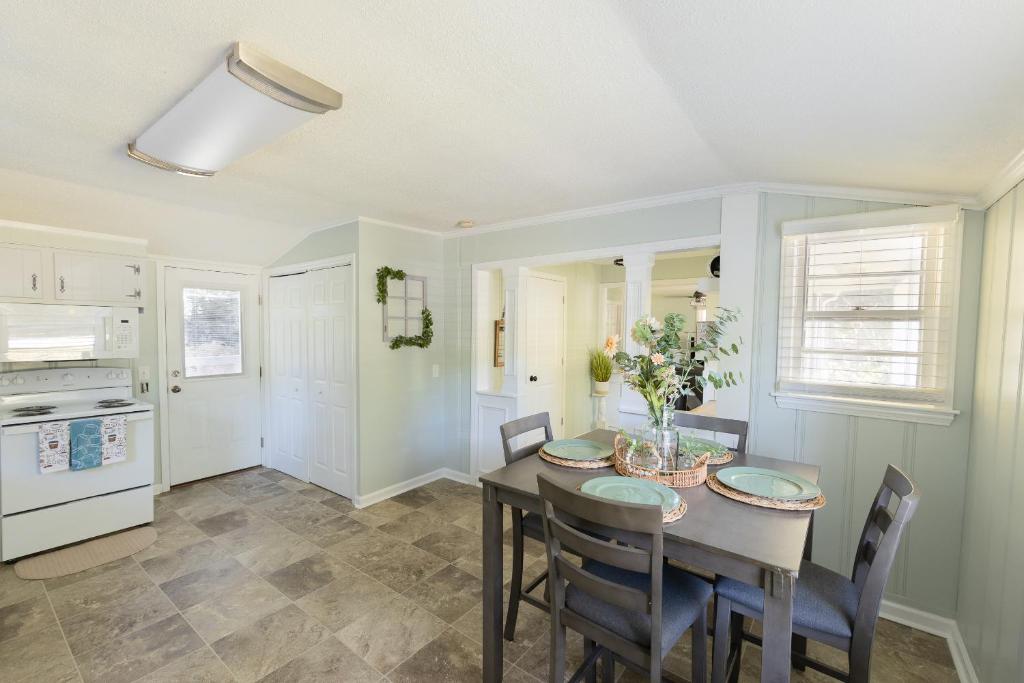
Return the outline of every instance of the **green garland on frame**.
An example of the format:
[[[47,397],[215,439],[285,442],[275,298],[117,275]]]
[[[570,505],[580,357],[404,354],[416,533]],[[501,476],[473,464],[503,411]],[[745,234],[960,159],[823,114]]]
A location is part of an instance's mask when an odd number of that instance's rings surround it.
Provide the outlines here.
[[[404,347],[411,347],[426,348],[430,346],[433,336],[433,322],[432,315],[429,309],[425,307],[421,310],[422,322],[422,330],[420,335],[413,336],[405,335],[399,335],[391,339],[389,347],[394,350]],[[382,305],[386,304],[388,296],[387,283],[389,279],[404,281],[407,273],[400,269],[395,269],[384,265],[376,271],[377,284],[376,301]]]

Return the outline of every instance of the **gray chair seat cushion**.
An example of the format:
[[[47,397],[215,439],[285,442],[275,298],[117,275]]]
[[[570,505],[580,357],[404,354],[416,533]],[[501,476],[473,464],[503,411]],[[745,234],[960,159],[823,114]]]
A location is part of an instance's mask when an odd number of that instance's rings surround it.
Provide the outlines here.
[[[801,566],[794,599],[793,623],[795,627],[800,626],[839,637],[852,638],[852,631],[859,600],[858,590],[848,578],[818,565],[804,561]],[[723,577],[718,577],[714,588],[718,594],[753,611],[763,613],[764,595],[761,588]]]
[[[695,621],[701,610],[705,610],[713,591],[712,585],[706,581],[675,567],[664,565],[663,571],[662,610],[662,653],[666,654]],[[650,642],[651,624],[650,615],[632,611],[610,604],[579,589],[570,583],[566,591],[566,606],[578,614],[631,641],[644,644]],[[651,587],[649,575],[624,570],[592,560],[587,560],[582,567],[595,575],[612,582],[649,592]]]

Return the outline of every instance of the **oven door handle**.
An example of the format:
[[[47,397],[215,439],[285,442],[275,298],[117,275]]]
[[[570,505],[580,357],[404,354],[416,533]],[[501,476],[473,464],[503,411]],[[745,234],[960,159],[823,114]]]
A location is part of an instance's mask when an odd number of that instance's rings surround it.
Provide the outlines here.
[[[4,436],[37,433],[42,423],[31,423],[29,424],[24,424],[4,426],[0,432]],[[134,422],[153,419],[153,414],[150,410],[145,412],[129,413],[125,414],[128,422]],[[54,420],[56,422],[71,421],[73,420]],[[93,419],[88,417],[74,419]],[[96,418],[100,418],[104,416],[93,416]]]

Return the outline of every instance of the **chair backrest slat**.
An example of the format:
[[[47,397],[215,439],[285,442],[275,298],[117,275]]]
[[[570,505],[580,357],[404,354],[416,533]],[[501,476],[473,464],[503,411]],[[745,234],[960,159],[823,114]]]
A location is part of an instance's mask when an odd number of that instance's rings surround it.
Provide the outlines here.
[[[913,481],[895,466],[889,464],[880,488],[868,513],[855,556],[852,579],[860,595],[853,631],[852,656],[869,659],[871,642],[885,586],[895,560],[900,541],[919,503],[920,495]],[[891,511],[894,497],[898,499],[895,510]]]
[[[646,613],[650,613],[650,594],[641,590],[620,585],[599,577],[576,566],[560,555],[555,558],[558,567],[560,577],[578,588],[607,602],[628,610]]]
[[[642,573],[650,573],[650,553],[644,550],[616,544],[580,532],[556,518],[550,521],[552,534],[564,547],[580,556],[592,559],[627,570]]]
[[[748,429],[748,423],[745,421],[676,411],[673,422],[677,427],[688,428],[725,434],[731,434],[737,436],[737,443],[735,450],[739,452],[745,452]]]
[[[499,429],[501,437],[504,456],[506,464],[510,464],[535,453],[546,443],[553,440],[553,434],[548,413],[544,412],[520,418],[501,425]],[[528,445],[513,449],[510,442],[516,437],[542,428],[544,432],[543,440]]]

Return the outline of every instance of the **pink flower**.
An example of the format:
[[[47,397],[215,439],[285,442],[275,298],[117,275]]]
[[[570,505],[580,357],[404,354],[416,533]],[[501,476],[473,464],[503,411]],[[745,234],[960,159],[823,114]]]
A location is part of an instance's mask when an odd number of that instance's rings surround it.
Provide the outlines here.
[[[655,365],[661,365],[665,362],[665,358],[663,354],[657,352],[652,354],[651,354],[650,358],[651,362]]]
[[[606,340],[604,346],[604,354],[609,357],[612,357],[617,352],[620,339],[619,335],[610,335]]]

